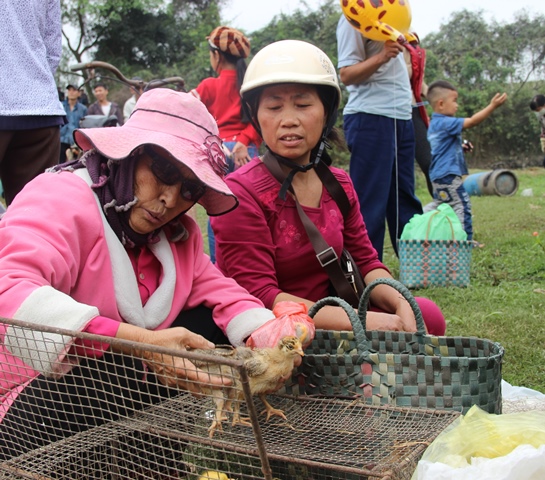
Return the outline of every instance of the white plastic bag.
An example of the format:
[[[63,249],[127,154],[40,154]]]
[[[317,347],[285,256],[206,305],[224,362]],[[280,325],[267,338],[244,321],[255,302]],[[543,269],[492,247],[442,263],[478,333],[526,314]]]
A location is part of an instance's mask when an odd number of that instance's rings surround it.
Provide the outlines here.
[[[439,435],[424,453],[411,480],[452,480],[456,479],[495,480],[530,480],[545,479],[545,414],[541,411],[528,411],[502,415],[489,414],[474,405],[464,416],[460,417]]]
[[[417,470],[411,479],[416,480],[533,480],[543,480],[545,476],[545,446],[535,448],[529,445],[521,445],[506,456],[490,459],[480,457],[471,459],[470,463],[463,459],[466,466],[455,467],[439,462],[433,462],[422,460],[418,463]]]

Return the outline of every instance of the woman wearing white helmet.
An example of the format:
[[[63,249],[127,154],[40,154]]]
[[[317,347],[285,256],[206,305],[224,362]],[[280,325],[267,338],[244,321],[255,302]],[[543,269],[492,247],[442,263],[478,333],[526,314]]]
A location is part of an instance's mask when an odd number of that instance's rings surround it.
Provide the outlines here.
[[[340,139],[334,127],[341,94],[334,66],[325,53],[311,44],[294,40],[283,40],[269,45],[256,54],[248,67],[241,90],[243,103],[269,150],[264,157],[255,159],[229,176],[226,181],[239,200],[239,207],[225,216],[212,219],[217,243],[217,264],[222,271],[263,301],[270,308],[284,300],[301,302],[309,306],[330,293],[330,282],[328,274],[319,261],[298,213],[295,196],[304,211],[339,257],[343,248],[347,248],[355,260],[367,284],[379,277],[392,277],[380,260],[368,237],[352,182],[345,171],[331,166],[331,159],[327,151],[329,140],[335,141]],[[416,329],[414,315],[408,303],[392,288],[382,285],[373,290],[371,299],[376,311],[368,314],[368,328],[412,331]],[[340,307],[325,307],[314,318],[317,328],[342,330],[351,329],[348,318]],[[433,334],[443,334],[445,329],[444,319],[438,307],[428,299],[417,299],[422,309],[428,329]],[[329,174],[347,195],[349,205],[346,217],[322,181]]]

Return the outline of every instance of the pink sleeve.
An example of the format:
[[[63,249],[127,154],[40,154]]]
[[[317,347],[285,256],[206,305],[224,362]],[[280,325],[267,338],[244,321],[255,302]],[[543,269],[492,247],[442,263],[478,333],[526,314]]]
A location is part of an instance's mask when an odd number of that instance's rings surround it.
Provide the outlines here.
[[[88,186],[82,187],[84,181],[70,173],[43,173],[27,184],[11,205],[8,212],[2,217],[0,232],[0,314],[10,318],[34,291],[45,286],[50,286],[63,293],[70,294],[77,283],[79,273],[83,268],[83,259],[89,256],[97,246],[98,238],[101,234],[101,223],[91,215],[80,213],[97,206],[94,196]],[[66,208],[66,199],[81,208]]]
[[[233,279],[225,277],[219,269],[210,261],[210,257],[203,252],[203,243],[199,226],[190,218],[186,217],[182,219],[189,232],[189,237],[186,241],[177,243],[174,251],[177,268],[177,275],[184,281],[179,282],[175,295],[173,308],[174,316],[170,316],[172,321],[180,310],[187,310],[202,305],[212,309],[214,321],[217,325],[227,336],[233,345],[242,344],[243,340],[264,323],[273,317],[272,312],[264,308],[262,302],[253,296]],[[164,328],[170,325],[165,322]]]
[[[115,338],[121,322],[105,317],[97,316],[88,323],[82,331],[86,333],[105,336]],[[109,344],[104,342],[96,341],[92,341],[85,339],[76,339],[73,349],[75,353],[81,356],[94,357],[101,357],[105,350],[109,349]]]
[[[239,200],[239,206],[228,214],[211,218],[211,222],[215,233],[217,262],[218,266],[226,276],[234,278],[237,282],[262,301],[266,308],[272,308],[275,299],[282,292],[276,276],[275,255],[275,247],[271,232],[258,200],[241,182],[235,181],[232,174],[225,178],[230,188]]]
[[[87,333],[92,334],[101,335],[111,337],[115,337],[119,328],[120,322],[106,317],[98,316],[90,321],[86,326],[83,331]]]

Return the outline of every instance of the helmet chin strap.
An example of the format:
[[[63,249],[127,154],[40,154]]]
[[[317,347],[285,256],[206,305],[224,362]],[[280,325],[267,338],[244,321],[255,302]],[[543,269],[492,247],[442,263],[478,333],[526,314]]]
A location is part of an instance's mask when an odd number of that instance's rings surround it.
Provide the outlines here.
[[[325,147],[331,148],[324,134],[323,133],[321,140],[311,152],[311,161],[305,165],[300,165],[287,158],[276,153],[269,148],[269,150],[280,163],[292,169],[291,170],[284,181],[279,192],[279,198],[282,200],[286,200],[287,192],[290,188],[295,175],[300,172],[306,172],[316,167],[322,159]]]

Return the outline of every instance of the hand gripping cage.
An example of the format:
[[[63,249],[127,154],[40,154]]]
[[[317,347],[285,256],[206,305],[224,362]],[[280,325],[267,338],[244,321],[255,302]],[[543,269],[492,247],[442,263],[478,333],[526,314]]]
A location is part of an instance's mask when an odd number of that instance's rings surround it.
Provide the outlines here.
[[[308,397],[268,396],[273,405],[284,410],[288,421],[275,417],[267,423],[259,414],[261,406],[253,401],[248,385],[248,373],[241,361],[182,350],[173,350],[56,328],[50,328],[15,320],[0,319],[5,344],[15,344],[6,335],[17,336],[23,361],[28,364],[45,342],[60,342],[64,345],[72,345],[67,358],[73,366],[70,371],[50,379],[18,364],[2,365],[0,385],[7,379],[6,372],[16,373],[28,383],[7,411],[0,425],[0,479],[170,479],[206,480],[205,472],[220,472],[235,480],[266,479],[294,480],[359,479],[409,479],[422,453],[438,434],[458,416],[453,412],[366,405],[356,400],[318,399]],[[171,365],[174,357],[213,361],[230,367],[230,376],[239,378],[244,400],[241,410],[250,419],[251,427],[223,422],[223,429],[211,437],[209,433],[215,406],[210,395],[195,396],[176,386],[166,388],[142,362],[144,350],[162,354],[165,366]],[[3,390],[2,394],[3,406],[10,394]],[[104,343],[110,347],[103,355]],[[114,353],[123,347],[124,354]],[[230,418],[232,413],[225,411],[225,417]]]

